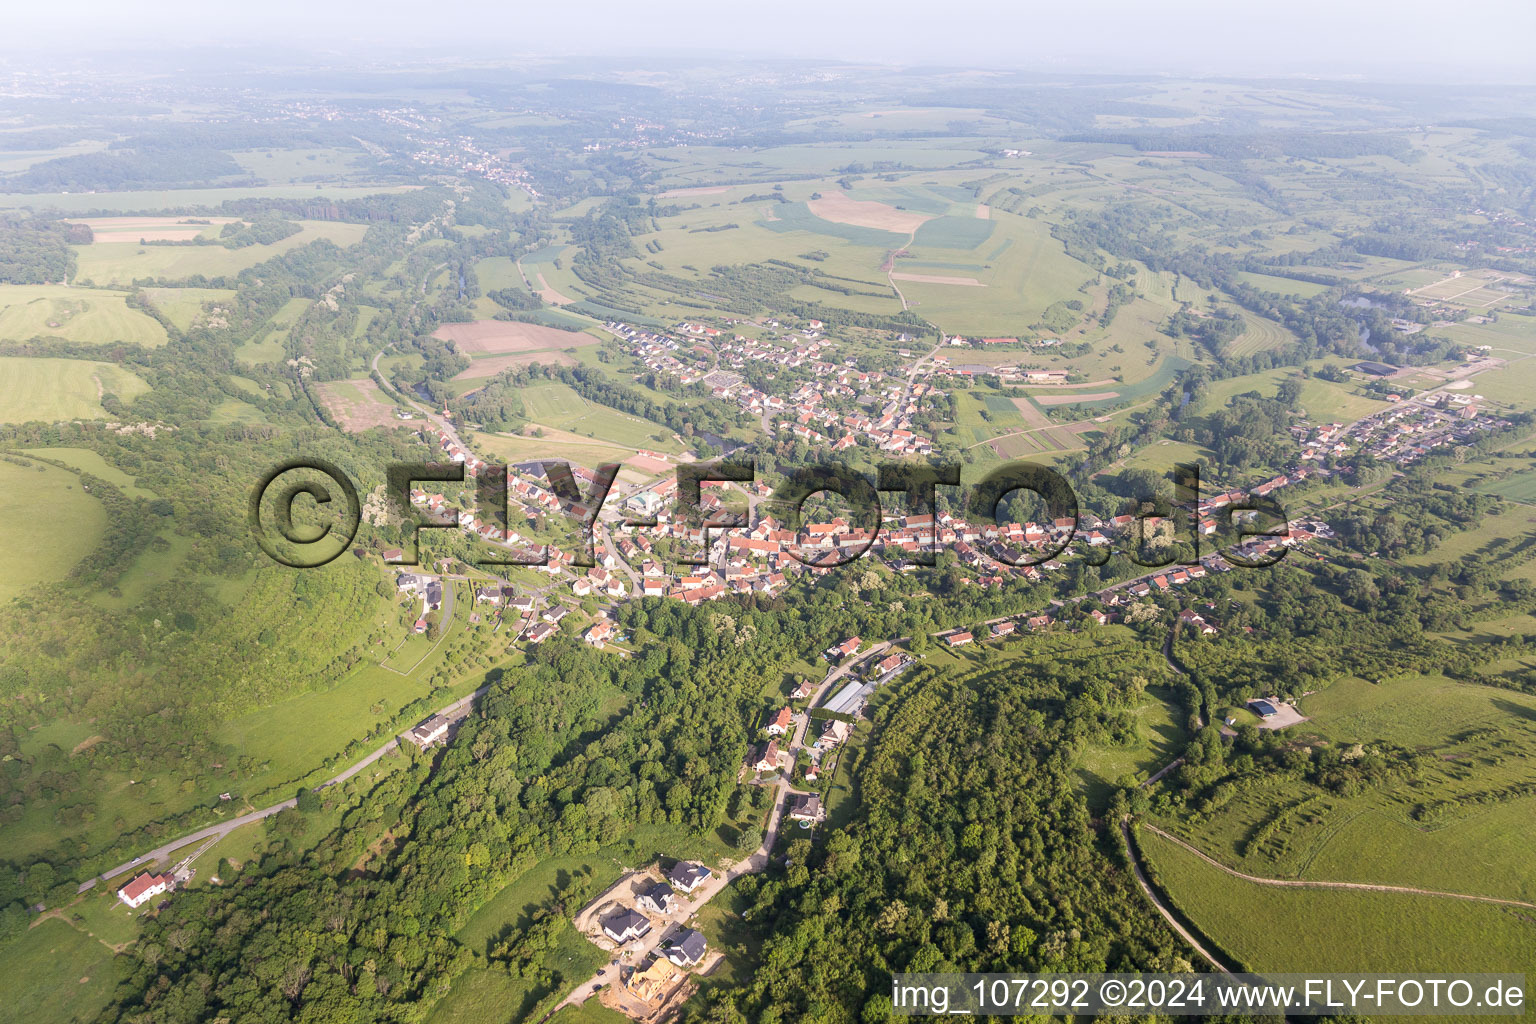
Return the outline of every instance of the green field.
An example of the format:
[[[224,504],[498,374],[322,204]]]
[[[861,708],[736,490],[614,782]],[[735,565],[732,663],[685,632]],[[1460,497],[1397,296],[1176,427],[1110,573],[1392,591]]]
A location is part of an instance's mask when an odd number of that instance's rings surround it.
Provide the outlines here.
[[[1479,485],[1477,489],[1486,493],[1490,493],[1514,501],[1529,504],[1536,504],[1536,469],[1529,469],[1496,481],[1488,481]]]
[[[1200,823],[1160,822],[1222,862],[1257,876],[1404,885],[1536,902],[1536,869],[1528,855],[1528,823],[1536,802],[1526,791],[1536,780],[1536,696],[1430,676],[1413,676],[1374,684],[1348,677],[1302,699],[1300,708],[1311,719],[1291,729],[1304,742],[1330,742],[1345,751],[1387,742],[1426,754],[1411,776],[1352,793],[1337,793],[1273,775],[1243,789],[1216,816]]]
[[[136,375],[114,364],[74,359],[0,356],[0,423],[19,423],[35,420],[48,421],[104,418],[107,414],[98,400],[101,392],[110,392],[126,402],[148,390],[149,385]]]
[[[1261,885],[1230,876],[1163,838],[1141,829],[1139,845],[1159,884],[1187,919],[1244,970],[1267,971],[1523,972],[1530,967],[1532,949],[1536,947],[1536,921],[1528,912],[1486,904],[1410,894],[1293,889]]]
[[[1265,291],[1282,295],[1297,295],[1303,298],[1310,298],[1329,289],[1327,285],[1275,276],[1249,272],[1240,272],[1235,275],[1238,280]]]
[[[24,468],[7,461],[0,461],[0,548],[7,552],[8,571],[0,579],[0,601],[7,601],[39,584],[56,582],[64,578],[71,568],[91,553],[107,527],[107,513],[100,503],[82,490],[79,477],[63,469],[32,462],[33,468]]]
[[[1134,718],[1135,742],[1122,746],[1089,746],[1079,759],[1078,770],[1089,799],[1100,804],[1129,775],[1144,779],[1177,757],[1185,736],[1180,720],[1182,713],[1170,703],[1171,694],[1161,687],[1148,690],[1134,709],[1126,713]]]
[[[1240,312],[1246,326],[1244,332],[1227,345],[1226,354],[1240,356],[1244,356],[1266,351],[1275,351],[1296,340],[1293,334],[1279,324],[1253,314],[1246,310]]]
[[[203,305],[210,302],[226,303],[235,297],[234,290],[201,288],[163,288],[153,287],[143,289],[144,296],[158,309],[183,331],[189,329],[194,319],[202,310]]]
[[[33,454],[62,463],[100,478],[117,487],[130,497],[155,498],[154,492],[137,486],[133,477],[117,467],[110,464],[96,451],[82,448],[62,447],[58,448],[35,448],[23,450],[28,454]]]
[[[108,1002],[117,980],[111,952],[104,944],[60,920],[45,920],[19,937],[0,945],[0,975],[6,978],[7,997],[0,1001],[0,1024],[36,1024],[42,1021],[58,1024],[92,1021]]]
[[[420,187],[412,185],[386,186],[314,186],[284,185],[246,187],[63,193],[0,193],[0,209],[56,210],[67,214],[78,214],[101,210],[122,212],[203,206],[216,207],[227,201],[245,198],[298,199],[354,199],[372,195],[410,191]]]
[[[678,447],[669,430],[661,425],[584,399],[566,384],[548,383],[525,388],[521,393],[528,419],[533,423],[627,447],[669,451],[676,451]]]
[[[232,275],[287,251],[320,239],[327,239],[341,246],[348,246],[360,240],[366,230],[366,226],[337,222],[302,222],[303,230],[276,243],[231,249],[218,245],[181,246],[171,245],[141,245],[131,242],[105,242],[75,247],[77,254],[76,280],[97,284],[127,284],[138,278],[180,279],[196,274],[211,276]]]
[[[0,340],[26,341],[36,337],[56,337],[79,343],[107,345],[121,343],[158,347],[168,341],[164,327],[148,314],[126,306],[127,292],[103,291],[52,285],[0,285]]]

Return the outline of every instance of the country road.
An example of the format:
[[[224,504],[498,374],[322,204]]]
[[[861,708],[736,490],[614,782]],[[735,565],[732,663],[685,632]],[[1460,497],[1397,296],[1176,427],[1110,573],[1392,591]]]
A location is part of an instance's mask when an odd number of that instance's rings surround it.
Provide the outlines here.
[[[1283,887],[1339,889],[1419,895],[1518,907],[1536,910],[1536,904],[1512,899],[1393,885],[1336,881],[1297,879],[1275,879],[1246,874],[1224,864],[1188,843],[1155,826],[1143,823],[1143,828],[1197,856],[1203,861],[1234,877],[1257,884]]]
[[[170,855],[173,851],[193,843],[212,838],[221,838],[239,827],[265,819],[297,804],[296,797],[196,831],[170,841],[148,852],[89,879],[77,888],[78,893],[85,893],[99,881],[107,881],[137,867],[147,868]],[[399,736],[394,736],[372,752],[315,788],[317,792],[345,782],[396,748]],[[490,688],[487,684],[440,710],[436,713],[454,722],[466,718],[474,701]]]

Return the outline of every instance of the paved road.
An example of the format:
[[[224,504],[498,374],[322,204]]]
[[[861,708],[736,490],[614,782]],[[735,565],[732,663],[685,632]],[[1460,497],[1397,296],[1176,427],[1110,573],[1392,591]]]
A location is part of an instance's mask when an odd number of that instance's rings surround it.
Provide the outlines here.
[[[296,797],[281,802],[196,831],[168,842],[130,861],[117,866],[81,884],[76,891],[82,893],[90,889],[99,881],[106,881],[138,867],[147,868],[158,861],[165,859],[174,851],[195,842],[223,837],[236,828],[265,819],[297,804]],[[399,739],[397,735],[366,756],[315,788],[318,791],[345,782],[397,747]],[[488,690],[488,684],[436,712],[452,721],[459,721],[468,716],[474,701]]]

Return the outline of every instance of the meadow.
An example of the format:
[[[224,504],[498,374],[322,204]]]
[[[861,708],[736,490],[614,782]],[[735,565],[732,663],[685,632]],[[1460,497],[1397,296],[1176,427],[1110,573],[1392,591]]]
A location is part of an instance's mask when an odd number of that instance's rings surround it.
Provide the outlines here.
[[[167,336],[164,327],[152,317],[126,305],[127,292],[73,288],[60,285],[0,285],[0,340],[27,341],[35,337],[55,337],[79,343],[96,345],[133,344],[151,348],[166,344]]]
[[[1234,961],[1227,966],[1255,971],[1521,972],[1527,969],[1536,935],[1536,921],[1524,910],[1414,894],[1280,888],[1234,878],[1163,838],[1140,829],[1139,844],[1158,884],[1190,923]]]
[[[1146,778],[1174,759],[1185,741],[1185,733],[1180,721],[1183,714],[1171,704],[1172,694],[1164,688],[1153,687],[1148,689],[1136,707],[1127,713],[1134,718],[1135,742],[1121,746],[1095,745],[1085,748],[1079,759],[1078,772],[1086,795],[1095,806],[1102,805],[1127,776]]]
[[[566,384],[552,382],[526,388],[521,393],[528,419],[533,423],[575,435],[628,448],[674,452],[681,449],[671,432],[665,426],[586,400]]]
[[[1411,776],[1352,793],[1325,791],[1276,777],[1243,789],[1215,817],[1198,824],[1159,822],[1220,861],[1257,876],[1404,885],[1536,902],[1536,870],[1529,861],[1527,829],[1536,798],[1525,794],[1536,778],[1536,696],[1430,676],[1409,676],[1376,684],[1348,677],[1302,699],[1300,709],[1311,719],[1289,730],[1301,741],[1330,743],[1346,751],[1386,742],[1428,754]]]
[[[76,564],[91,553],[107,526],[107,513],[100,503],[83,490],[78,476],[62,469],[33,462],[28,469],[8,461],[0,461],[0,548],[7,552],[8,570],[0,578],[0,602],[7,601],[40,584],[61,581]]]
[[[56,211],[67,214],[79,214],[97,211],[134,211],[170,208],[217,207],[226,201],[247,198],[297,199],[353,199],[372,195],[404,192],[420,188],[416,185],[324,186],[279,185],[219,188],[58,193],[0,193],[0,210],[21,208]]]
[[[163,288],[153,287],[142,289],[146,299],[183,331],[188,330],[207,302],[222,303],[231,301],[236,294],[233,290],[201,288]]]
[[[112,962],[113,954],[104,944],[59,919],[42,920],[21,939],[0,944],[0,977],[6,978],[6,998],[0,1001],[0,1024],[34,1024],[38,1021],[71,1022],[91,1020],[109,1001],[116,983],[116,970]]]
[[[59,447],[27,449],[22,450],[24,454],[36,455],[62,463],[100,478],[115,486],[131,498],[155,498],[154,492],[137,486],[134,478],[116,466],[109,463],[97,451],[81,448]]]
[[[110,392],[126,402],[149,389],[149,385],[136,375],[112,363],[45,357],[22,357],[0,356],[0,423],[19,423],[35,420],[52,421],[101,418],[107,415],[99,400],[102,392]]]
[[[128,285],[135,279],[150,278],[181,279],[196,274],[212,277],[233,275],[284,252],[323,238],[344,247],[361,240],[367,226],[347,223],[304,221],[300,232],[270,245],[254,245],[231,250],[220,245],[178,246],[141,246],[135,242],[102,242],[76,247],[77,259],[76,280],[82,283]]]

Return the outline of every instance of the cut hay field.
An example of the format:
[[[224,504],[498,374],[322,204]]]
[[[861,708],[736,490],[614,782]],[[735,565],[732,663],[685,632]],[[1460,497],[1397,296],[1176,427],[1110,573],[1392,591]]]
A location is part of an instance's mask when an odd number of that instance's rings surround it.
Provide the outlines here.
[[[1281,325],[1245,310],[1239,310],[1246,326],[1244,332],[1230,342],[1225,349],[1225,354],[1233,356],[1244,356],[1262,352],[1275,351],[1295,340],[1294,336]]]
[[[511,321],[484,320],[467,323],[445,324],[437,329],[433,336],[453,343],[462,352],[472,358],[478,355],[522,353],[542,351],[570,351],[597,344],[599,339],[593,334],[565,331],[543,325]]]
[[[1536,940],[1536,918],[1519,909],[1423,895],[1272,887],[1235,878],[1162,837],[1140,829],[1140,847],[1159,885],[1189,921],[1237,963],[1228,966],[1255,971],[1292,971],[1495,972],[1527,970]]]
[[[126,402],[148,390],[149,386],[143,379],[115,364],[73,359],[31,357],[0,357],[0,423],[18,423],[33,420],[52,421],[102,418],[108,415],[98,400],[103,392],[110,392]]]
[[[508,464],[549,458],[562,459],[589,468],[605,463],[626,461],[639,449],[546,429],[543,437],[497,433],[477,433],[475,441],[490,454]]]
[[[314,385],[325,407],[336,420],[347,432],[360,432],[376,426],[390,429],[396,426],[412,424],[412,420],[402,420],[396,416],[397,405],[383,393],[372,377],[341,381],[329,381]]]
[[[30,461],[28,467],[0,460],[0,546],[7,554],[7,572],[0,576],[0,602],[7,601],[37,585],[61,581],[74,566],[91,553],[107,527],[107,515],[100,502],[83,491],[79,477],[70,471]]]
[[[153,278],[181,279],[196,274],[211,276],[232,275],[287,251],[323,239],[347,247],[361,240],[367,226],[358,224],[304,221],[300,232],[270,245],[254,245],[238,249],[229,249],[219,245],[191,246],[141,246],[134,242],[102,242],[74,247],[77,254],[76,281],[125,285],[136,279]]]
[[[91,228],[95,244],[114,243],[130,243],[136,245],[144,241],[188,241],[199,238],[216,239],[222,225],[233,221],[231,217],[216,217],[196,218],[172,216],[132,216],[125,217],[74,218],[69,223],[84,224]]]
[[[809,200],[806,205],[811,214],[831,222],[904,234],[915,232],[933,215],[901,209],[878,200],[855,199],[839,191],[831,191]]]
[[[964,335],[1011,336],[1019,334],[1021,326],[1035,326],[1050,305],[1063,299],[1086,299],[1077,288],[1098,275],[1091,268],[1068,255],[1045,223],[995,211],[991,220],[972,219],[966,223],[990,229],[990,236],[965,249],[950,246],[963,240],[956,236],[925,244],[921,231],[905,257],[895,262],[896,271],[907,274],[906,265],[962,263],[980,267],[976,272],[918,276],[969,278],[987,287],[956,287],[952,282],[902,281],[902,290],[915,312],[947,331]]]
[[[123,343],[157,347],[167,342],[165,328],[152,317],[127,305],[127,292],[73,288],[61,285],[0,285],[0,340],[26,341],[36,337],[56,337],[83,344],[104,345]]]

